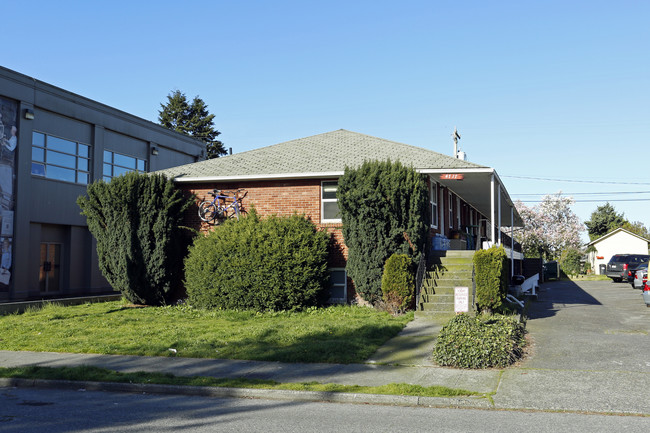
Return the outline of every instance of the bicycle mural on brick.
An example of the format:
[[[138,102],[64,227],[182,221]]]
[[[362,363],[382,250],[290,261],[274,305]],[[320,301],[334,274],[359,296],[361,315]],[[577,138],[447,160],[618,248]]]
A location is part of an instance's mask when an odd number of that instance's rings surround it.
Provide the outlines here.
[[[242,201],[248,192],[240,188],[234,191],[227,191],[215,189],[208,194],[213,195],[213,199],[206,198],[199,204],[198,211],[199,218],[204,222],[217,224],[222,221],[229,218],[235,218],[239,219],[240,215],[245,214],[242,205]]]

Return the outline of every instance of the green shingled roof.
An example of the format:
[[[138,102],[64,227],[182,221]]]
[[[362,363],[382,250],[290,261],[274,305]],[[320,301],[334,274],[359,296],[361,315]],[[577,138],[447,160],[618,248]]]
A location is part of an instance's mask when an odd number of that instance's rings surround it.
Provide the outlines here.
[[[482,168],[486,167],[426,149],[345,130],[339,130],[290,141],[236,154],[163,170],[160,172],[179,181],[200,181],[201,179],[253,177],[257,178],[272,177],[307,177],[311,174],[342,173],[346,166],[356,167],[368,160],[386,160],[397,161],[417,169],[453,169]]]

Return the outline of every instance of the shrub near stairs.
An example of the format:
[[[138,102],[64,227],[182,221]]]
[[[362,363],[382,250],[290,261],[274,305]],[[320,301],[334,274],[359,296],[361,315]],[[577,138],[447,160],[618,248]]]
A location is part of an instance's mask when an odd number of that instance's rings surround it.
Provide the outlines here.
[[[412,305],[414,299],[415,279],[412,268],[413,264],[412,260],[408,255],[402,254],[393,254],[386,262],[382,278],[381,285],[384,303],[390,309],[393,314],[401,313],[409,309]]]
[[[476,291],[476,300],[479,311],[489,312],[500,307],[507,294],[507,255],[503,247],[496,247],[494,246],[489,249],[476,251],[473,259],[474,263]]]
[[[440,332],[433,353],[433,360],[440,365],[461,368],[480,369],[494,367],[505,367],[513,363],[522,356],[525,343],[525,326],[514,317],[498,315],[474,317],[461,313],[449,321]]]

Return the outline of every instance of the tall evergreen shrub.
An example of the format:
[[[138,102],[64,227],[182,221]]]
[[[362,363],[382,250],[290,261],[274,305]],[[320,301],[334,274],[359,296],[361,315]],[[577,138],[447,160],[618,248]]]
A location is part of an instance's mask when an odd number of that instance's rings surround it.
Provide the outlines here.
[[[406,167],[399,162],[383,161],[366,161],[360,168],[346,168],[343,176],[339,179],[337,197],[343,224],[343,234],[348,250],[348,259],[346,268],[349,276],[353,279],[357,293],[366,300],[374,304],[382,299],[381,282],[384,263],[394,253],[408,254],[415,261],[419,260],[419,255],[426,240],[427,232],[426,224],[428,197],[425,177],[410,167]]]
[[[494,309],[500,307],[507,294],[508,283],[507,266],[507,255],[504,248],[494,246],[489,249],[476,251],[473,258],[475,272],[476,294],[476,300],[479,310],[490,312]]]
[[[384,303],[396,313],[400,313],[409,309],[413,304],[415,288],[415,277],[413,269],[413,261],[409,256],[402,254],[393,254],[386,262],[382,278],[381,286]]]
[[[326,232],[317,230],[314,224],[302,216],[279,217],[273,216],[261,219],[253,209],[248,215],[238,221],[233,219],[227,220],[207,236],[196,237],[185,262],[185,283],[189,302],[194,306],[202,308],[241,309],[251,309],[259,311],[293,310],[315,305],[322,299],[328,282],[327,260],[329,236]]]
[[[100,270],[111,286],[122,293],[130,303],[160,305],[170,302],[174,293],[182,287],[182,263],[184,255],[184,234],[180,226],[185,209],[191,204],[191,200],[185,197],[174,187],[173,182],[162,175],[147,175],[132,172],[112,179],[109,183],[98,181],[87,186],[87,196],[79,196],[77,202],[86,218],[89,229],[97,241],[97,251]]]

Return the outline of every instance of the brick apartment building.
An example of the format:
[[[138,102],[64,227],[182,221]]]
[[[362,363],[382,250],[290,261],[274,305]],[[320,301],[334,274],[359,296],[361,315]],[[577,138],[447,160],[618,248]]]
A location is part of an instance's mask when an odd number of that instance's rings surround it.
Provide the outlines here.
[[[343,174],[345,167],[356,167],[369,160],[385,160],[398,161],[426,175],[428,180],[430,203],[427,219],[430,225],[430,236],[450,239],[451,249],[473,249],[495,244],[505,244],[512,261],[524,257],[509,248],[505,229],[523,225],[512,201],[494,169],[426,149],[345,130],[338,130],[228,156],[167,169],[160,172],[174,179],[179,188],[196,195],[198,201],[212,197],[208,194],[214,189],[227,190],[243,189],[246,193],[242,203],[245,210],[254,205],[259,215],[290,215],[296,212],[303,214],[320,228],[331,233],[334,241],[329,255],[330,279],[330,301],[335,302],[349,302],[355,294],[344,269],[347,255],[336,197],[337,179]],[[213,225],[200,221],[195,207],[188,216],[190,224],[204,231],[212,229]]]

